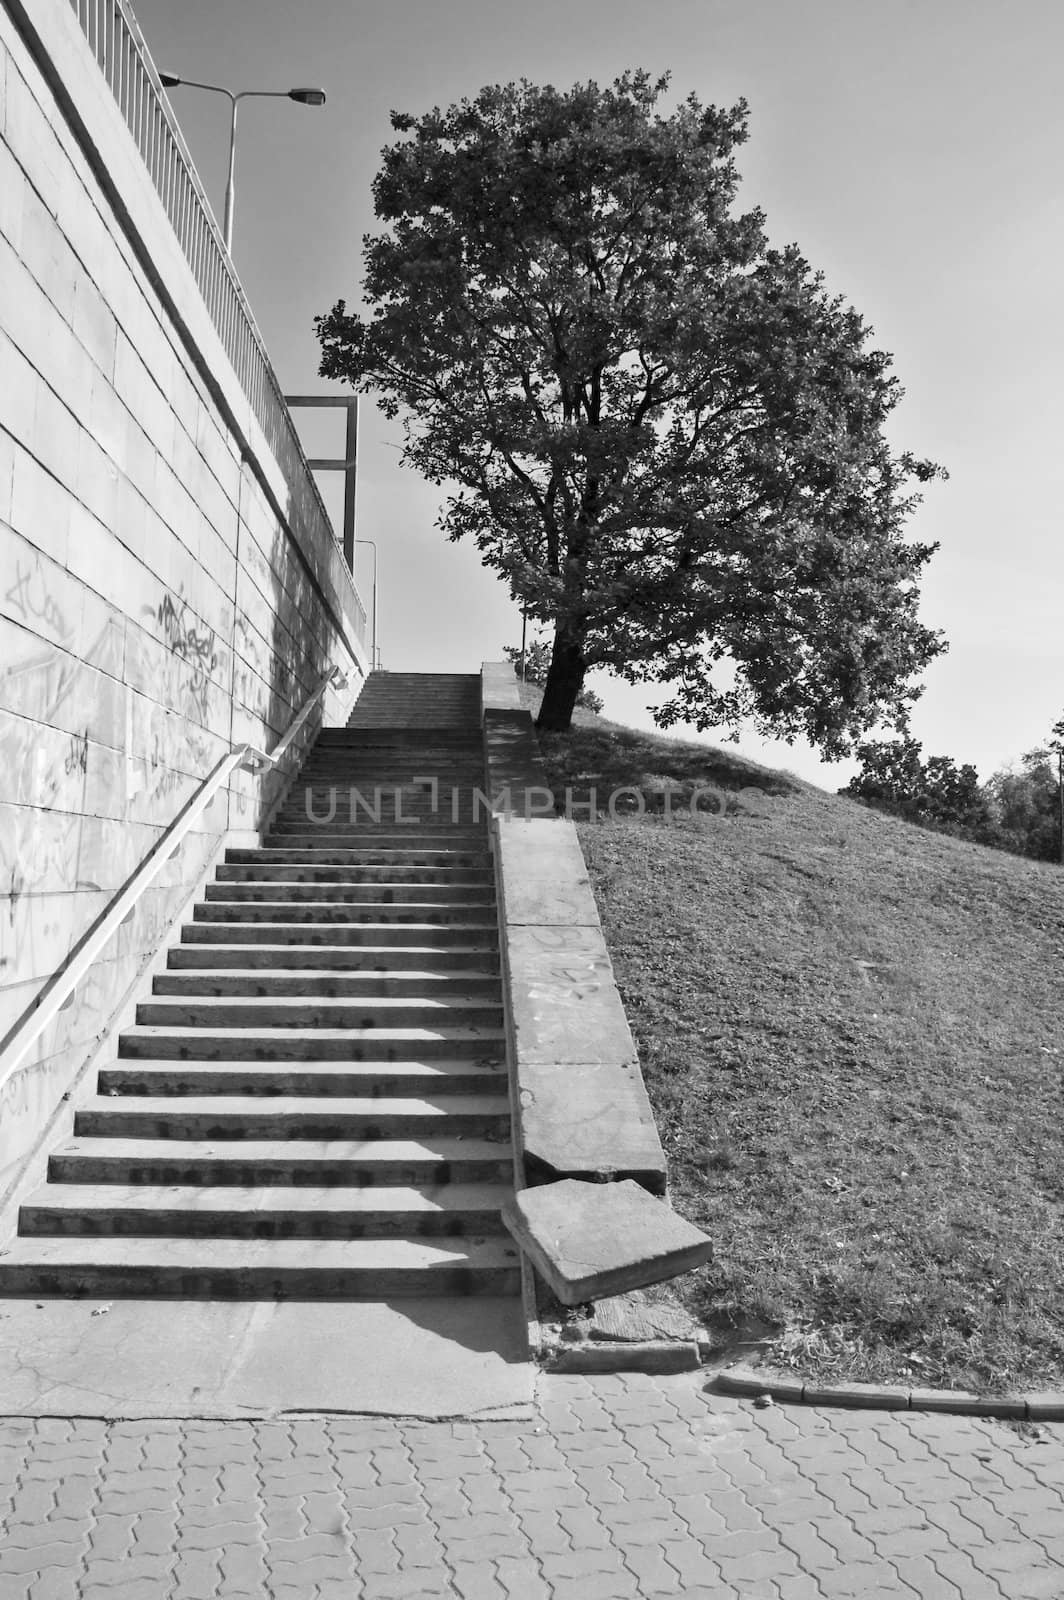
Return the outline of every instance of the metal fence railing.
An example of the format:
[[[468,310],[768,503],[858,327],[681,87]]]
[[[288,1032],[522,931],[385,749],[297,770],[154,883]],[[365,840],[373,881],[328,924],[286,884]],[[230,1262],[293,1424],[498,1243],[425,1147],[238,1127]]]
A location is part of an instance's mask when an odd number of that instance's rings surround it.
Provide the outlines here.
[[[223,237],[128,0],[69,0],[73,10],[131,132],[191,268],[219,337],[276,459],[283,466],[298,462],[329,530],[332,524],[319,494],[256,323],[223,241]]]

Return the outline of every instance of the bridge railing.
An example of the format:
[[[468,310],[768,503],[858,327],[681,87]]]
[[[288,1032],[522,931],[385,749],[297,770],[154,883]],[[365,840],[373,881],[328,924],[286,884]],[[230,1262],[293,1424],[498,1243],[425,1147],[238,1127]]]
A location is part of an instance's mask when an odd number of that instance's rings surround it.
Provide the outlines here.
[[[73,10],[131,132],[188,261],[217,332],[275,458],[282,464],[294,458],[301,462],[327,524],[331,526],[249,304],[231,262],[223,237],[128,0],[69,0]]]

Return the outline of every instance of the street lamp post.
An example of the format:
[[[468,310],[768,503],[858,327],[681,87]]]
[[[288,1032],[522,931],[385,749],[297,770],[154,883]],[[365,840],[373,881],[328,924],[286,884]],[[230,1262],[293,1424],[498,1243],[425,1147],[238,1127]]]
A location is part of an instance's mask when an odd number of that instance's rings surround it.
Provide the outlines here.
[[[377,546],[375,541],[366,539],[354,540],[355,545],[367,545],[372,549],[373,555],[372,580],[372,624],[371,647],[371,667],[376,670],[377,664],[377,613],[378,609],[377,592]]]
[[[179,86],[193,87],[225,95],[229,99],[231,110],[228,173],[225,200],[223,230],[226,249],[231,257],[235,190],[235,158],[238,102],[249,97],[270,97],[287,98],[305,105],[317,107],[325,103],[326,95],[324,89],[312,87],[298,87],[283,91],[246,90],[235,92],[223,86],[184,78],[168,72],[159,72],[159,81],[167,89]]]

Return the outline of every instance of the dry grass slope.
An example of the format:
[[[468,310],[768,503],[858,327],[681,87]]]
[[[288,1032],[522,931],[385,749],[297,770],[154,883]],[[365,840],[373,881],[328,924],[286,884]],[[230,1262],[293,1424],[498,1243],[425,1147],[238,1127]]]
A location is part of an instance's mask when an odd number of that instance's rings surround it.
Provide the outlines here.
[[[1064,871],[914,828],[714,749],[643,735],[590,718],[567,734],[541,740],[558,795],[633,783],[653,799],[669,776],[688,789],[700,778],[746,794],[730,814],[664,819],[658,814],[579,824],[582,844],[670,1163],[674,1204],[716,1241],[716,1261],[680,1286],[690,1308],[719,1329],[769,1321],[779,1333],[771,1358],[813,1377],[881,1378],[992,1391],[1064,1385]]]

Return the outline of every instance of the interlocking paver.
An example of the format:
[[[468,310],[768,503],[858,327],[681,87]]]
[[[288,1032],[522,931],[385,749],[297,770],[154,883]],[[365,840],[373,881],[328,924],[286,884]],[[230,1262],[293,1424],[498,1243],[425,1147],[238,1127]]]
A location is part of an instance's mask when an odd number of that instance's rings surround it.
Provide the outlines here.
[[[609,1379],[543,1377],[535,1414],[507,1422],[409,1422],[359,1418],[113,1423],[58,1419],[0,1419],[0,1515],[11,1490],[11,1513],[0,1534],[0,1600],[119,1600],[125,1592],[144,1600],[499,1600],[700,1600],[1060,1600],[1064,1592],[1064,1426],[1047,1425],[1036,1438],[984,1419],[767,1408],[704,1393],[699,1380],[616,1376]]]
[[[468,1561],[455,1561],[451,1563],[454,1581],[454,1594],[465,1600],[509,1600],[507,1589],[501,1581],[494,1565],[478,1561],[474,1558]]]
[[[530,1557],[523,1561],[504,1558],[495,1563],[496,1578],[510,1600],[552,1600],[551,1592],[537,1562]]]

